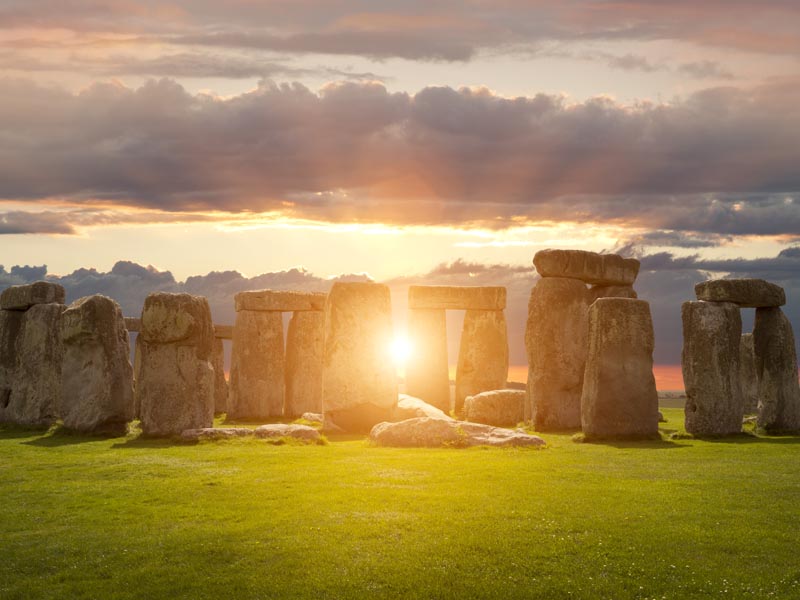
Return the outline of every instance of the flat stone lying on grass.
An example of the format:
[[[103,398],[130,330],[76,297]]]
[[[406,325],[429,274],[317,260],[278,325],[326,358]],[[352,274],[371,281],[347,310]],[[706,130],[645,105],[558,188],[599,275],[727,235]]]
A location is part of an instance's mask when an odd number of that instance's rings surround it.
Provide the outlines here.
[[[181,434],[181,439],[185,441],[213,440],[230,439],[250,436],[254,435],[254,430],[250,428],[239,427],[223,428],[216,428],[210,427],[208,428],[201,428],[184,430]]]
[[[631,286],[635,281],[639,270],[640,264],[638,260],[631,258],[627,258],[614,254],[602,254],[580,250],[568,250],[546,249],[538,252],[534,255],[533,263],[538,273],[543,277],[561,277],[574,278],[593,285],[610,286]]]
[[[785,293],[782,287],[761,279],[716,279],[695,284],[695,292],[698,300],[713,302],[732,302],[742,308],[755,308],[778,307],[786,303]]]
[[[318,430],[309,426],[297,424],[269,424],[262,425],[255,429],[255,436],[259,438],[279,438],[288,437],[306,441],[316,441],[320,439],[320,434]]]
[[[468,421],[498,426],[514,426],[524,420],[524,409],[527,396],[526,392],[522,390],[504,389],[485,392],[467,397],[465,401],[465,416]]]
[[[405,447],[476,446],[482,445],[504,447],[544,446],[546,442],[537,436],[531,435],[518,430],[504,429],[476,423],[458,421],[451,419],[441,419],[426,417],[420,417],[393,423],[386,422],[377,424],[370,433],[370,440],[380,446]]]
[[[0,296],[0,308],[7,310],[26,310],[35,305],[40,304],[47,304],[51,303],[64,304],[65,300],[65,289],[60,285],[54,283],[42,281],[24,285],[12,286],[4,290]]]
[[[395,422],[418,417],[428,417],[444,419],[451,419],[451,417],[439,408],[427,403],[420,399],[406,394],[399,394],[397,404],[392,411],[390,420]]]

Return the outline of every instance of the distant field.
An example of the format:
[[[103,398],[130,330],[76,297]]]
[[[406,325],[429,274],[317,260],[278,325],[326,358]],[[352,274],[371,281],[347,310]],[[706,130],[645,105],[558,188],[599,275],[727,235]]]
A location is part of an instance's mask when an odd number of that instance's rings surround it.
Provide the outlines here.
[[[0,599],[59,598],[556,598],[800,598],[800,564],[797,557],[800,517],[800,437],[747,437],[714,441],[686,440],[596,445],[574,443],[568,435],[544,435],[550,446],[545,450],[459,449],[410,450],[373,448],[361,439],[339,438],[324,446],[271,445],[259,440],[187,445],[133,438],[99,439],[7,429],[0,432]],[[665,435],[681,428],[681,410],[666,408]]]

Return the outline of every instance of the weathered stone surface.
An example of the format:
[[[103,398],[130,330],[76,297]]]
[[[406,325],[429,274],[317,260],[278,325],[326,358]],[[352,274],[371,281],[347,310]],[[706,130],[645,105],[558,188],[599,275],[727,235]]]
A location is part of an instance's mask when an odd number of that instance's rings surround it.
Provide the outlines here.
[[[184,430],[180,436],[183,441],[218,440],[232,439],[253,436],[255,430],[248,428],[241,427],[219,428],[207,427],[209,428],[200,428]]]
[[[47,426],[58,420],[61,397],[61,368],[63,353],[60,331],[61,315],[65,308],[63,304],[35,304],[25,312],[19,325],[16,344],[16,366],[12,379],[11,390],[5,407],[0,406],[0,421],[30,426]]]
[[[258,290],[241,292],[235,295],[235,308],[237,312],[242,310],[261,311],[293,312],[300,311],[320,311],[324,309],[326,293],[288,291]]]
[[[596,299],[606,297],[613,297],[638,299],[638,296],[632,286],[599,286],[595,285],[590,287],[588,291],[589,303],[593,303]]]
[[[505,388],[508,374],[508,344],[506,318],[503,311],[466,310],[463,326],[456,372],[455,407],[456,413],[462,413],[465,397],[486,391]]]
[[[128,335],[120,306],[113,300],[100,294],[82,298],[72,303],[63,313],[61,323],[61,334],[64,346],[64,354],[61,378],[62,390],[61,416],[65,427],[81,432],[105,432],[124,433],[128,422],[134,418],[133,379]]]
[[[698,300],[713,302],[731,302],[743,308],[776,307],[784,305],[786,301],[783,288],[775,284],[759,279],[716,279],[695,284],[695,292]]]
[[[397,404],[393,409],[389,421],[395,422],[418,417],[427,417],[445,419],[453,419],[449,415],[433,405],[427,403],[421,399],[405,394],[399,394]]]
[[[392,337],[392,320],[389,288],[383,284],[356,282],[335,282],[326,301],[323,374],[323,408],[326,420],[330,417],[339,426],[348,431],[367,431],[376,423],[386,420],[397,401],[397,376],[389,353]]]
[[[424,309],[489,310],[493,311],[504,310],[506,306],[506,288],[498,286],[409,286],[408,299],[410,309]]]
[[[207,346],[206,351],[210,352],[213,341],[213,326],[207,315],[208,303],[205,298],[184,293],[155,292],[148,295],[143,308],[141,319],[141,334],[146,342],[157,343],[185,342],[189,344],[196,344],[201,343]]]
[[[284,395],[284,343],[282,318],[280,312],[260,312],[244,310],[237,313],[234,329],[228,402],[228,412],[230,417],[237,419],[259,419],[283,415]]]
[[[142,430],[145,435],[157,436],[178,435],[188,429],[204,428],[212,426],[214,407],[214,373],[212,352],[214,339],[210,310],[206,298],[184,294],[153,293],[146,298],[142,314],[142,330],[137,339],[140,351],[140,359],[137,364],[135,394]]]
[[[429,447],[452,446],[460,447],[484,445],[501,447],[524,446],[540,447],[545,445],[545,441],[537,436],[527,434],[522,431],[499,428],[481,424],[445,419],[421,417],[393,423],[385,422],[375,425],[370,433],[370,440],[380,446],[405,447]]]
[[[16,374],[17,356],[17,345],[24,315],[21,311],[0,310],[0,420],[5,412],[9,404]]]
[[[800,387],[798,380],[797,360],[795,346],[795,340],[791,324],[780,308],[757,308],[753,333],[756,368],[759,384],[759,403],[758,426],[768,431],[777,432],[793,432],[800,431]]]
[[[524,407],[527,400],[527,395],[525,391],[509,389],[501,389],[485,392],[467,397],[465,401],[465,416],[468,421],[487,424],[502,427],[514,426],[523,421],[524,417]]]
[[[653,372],[654,335],[649,303],[638,299],[602,298],[595,301],[589,309],[589,344],[581,402],[581,423],[586,439],[654,437],[658,436],[658,399]]]
[[[277,438],[288,437],[310,442],[315,442],[320,440],[320,434],[318,430],[309,426],[296,424],[268,424],[257,427],[255,431],[255,436],[259,438]]]
[[[450,411],[450,391],[448,361],[446,322],[445,309],[411,309],[408,314],[408,333],[412,349],[406,367],[406,389],[410,395],[422,399],[446,412]]]
[[[696,301],[682,304],[683,340],[682,369],[687,399],[685,405],[685,426],[687,432],[697,435],[727,435],[741,432],[742,419],[744,408],[740,384],[739,359],[742,326],[739,308],[732,303],[712,303]]]
[[[26,310],[35,305],[40,304],[47,304],[51,303],[64,304],[65,300],[65,290],[61,285],[49,282],[41,281],[29,284],[12,286],[4,290],[0,296],[0,308],[7,310]]]
[[[578,279],[547,277],[538,281],[531,292],[528,308],[528,316],[525,341],[529,365],[528,384],[528,406],[525,416],[526,420],[530,419],[537,431],[554,431],[579,428],[581,423],[581,397],[585,365],[588,348],[588,317],[589,299],[585,284]]]
[[[301,415],[300,418],[307,421],[312,422],[317,422],[322,423],[324,419],[322,413],[306,412]]]
[[[639,270],[640,264],[638,260],[631,258],[626,258],[613,254],[601,254],[580,250],[566,250],[546,249],[536,253],[533,259],[533,263],[538,273],[543,277],[560,277],[578,279],[586,283],[602,286],[631,286],[635,281]]]
[[[141,335],[137,333],[134,343],[133,381],[134,399],[134,419],[140,419],[140,396],[137,392],[137,381],[141,368],[141,352],[142,340]]]
[[[137,317],[124,317],[125,328],[130,332],[134,332],[138,333],[141,329],[141,318]]]
[[[214,325],[214,334],[217,339],[224,339],[233,340],[233,326],[227,325]]]
[[[295,416],[308,412],[322,412],[322,373],[324,330],[324,313],[319,311],[300,311],[293,314],[288,326],[285,368],[285,396],[284,415]]]
[[[226,413],[228,409],[228,384],[225,377],[224,364],[224,351],[223,342],[221,338],[215,336],[213,344],[212,363],[214,370],[214,395],[215,405],[214,410],[215,414],[219,414]]]
[[[739,351],[739,364],[740,386],[743,398],[744,414],[752,414],[758,412],[758,377],[756,369],[753,333],[746,333],[741,336]]]

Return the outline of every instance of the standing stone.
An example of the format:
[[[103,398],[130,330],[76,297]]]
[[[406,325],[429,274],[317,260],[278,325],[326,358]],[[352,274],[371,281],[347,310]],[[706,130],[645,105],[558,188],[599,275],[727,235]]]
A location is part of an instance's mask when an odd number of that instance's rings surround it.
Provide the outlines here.
[[[214,370],[215,383],[214,388],[214,396],[215,402],[214,413],[219,414],[226,413],[228,409],[228,384],[225,377],[224,364],[224,352],[223,339],[215,337],[213,349],[213,358],[212,362]]]
[[[740,387],[743,396],[744,414],[753,414],[758,412],[758,378],[755,361],[754,341],[752,332],[741,335],[740,348],[739,373],[740,373]]]
[[[780,308],[757,308],[753,333],[756,368],[759,385],[759,403],[758,426],[770,432],[793,432],[800,431],[800,387],[798,383],[797,361],[794,336],[791,324]]]
[[[10,402],[11,395],[15,380],[17,360],[17,345],[22,325],[24,313],[10,310],[0,310],[0,421],[4,420],[4,416]]]
[[[581,424],[581,397],[588,344],[588,319],[589,297],[585,284],[581,280],[559,277],[549,277],[540,279],[532,290],[530,296],[525,340],[529,365],[528,388],[529,399],[525,417],[531,420],[536,431],[554,431],[579,428]]]
[[[465,417],[467,421],[487,424],[502,427],[511,427],[516,425],[524,419],[524,406],[527,400],[527,394],[524,390],[500,389],[481,393],[474,396],[467,397],[465,401]]]
[[[744,407],[740,384],[739,359],[742,326],[739,308],[735,304],[694,301],[682,304],[683,340],[682,369],[687,399],[685,405],[685,427],[687,432],[698,435],[727,435],[741,432]]]
[[[17,424],[37,427],[50,425],[58,419],[61,399],[61,366],[63,353],[60,332],[61,315],[65,308],[63,304],[34,304],[23,315],[16,345],[16,367],[8,403],[0,415],[0,420]]]
[[[38,304],[64,304],[65,300],[65,290],[62,285],[44,281],[40,281],[29,284],[12,286],[4,290],[0,296],[0,307],[4,310],[27,310],[31,307]]]
[[[286,370],[285,377],[286,393],[284,415],[295,417],[307,412],[322,413],[322,374],[324,327],[324,311],[300,311],[294,312],[288,326],[286,352]]]
[[[592,304],[596,299],[606,297],[613,297],[637,299],[638,295],[637,294],[632,286],[607,286],[593,285],[588,289],[589,304]]]
[[[142,312],[142,330],[139,335],[140,359],[136,375],[136,396],[139,406],[143,434],[156,436],[179,435],[183,430],[209,427],[213,424],[214,388],[213,350],[214,336],[210,310],[206,298],[183,293],[177,294],[158,292],[147,295]]]
[[[658,399],[653,371],[654,334],[649,304],[643,300],[619,298],[600,298],[589,308],[589,348],[586,365],[581,402],[581,425],[587,439],[654,437],[658,435]]]
[[[461,337],[456,375],[455,408],[456,413],[462,414],[465,398],[483,392],[505,388],[507,380],[509,363],[507,329],[504,311],[498,310],[466,310]]]
[[[366,432],[377,423],[388,419],[397,400],[397,376],[390,355],[392,336],[391,298],[389,288],[384,284],[357,282],[336,282],[332,286],[325,305],[325,321],[323,379],[323,408],[325,417],[347,431]]]
[[[133,384],[128,335],[120,306],[113,300],[100,294],[79,299],[70,305],[62,315],[61,334],[64,346],[64,357],[61,377],[62,391],[62,403],[61,414],[65,428],[85,432],[125,433],[127,425],[134,417]]]
[[[237,313],[234,327],[230,383],[228,403],[229,417],[236,419],[261,419],[282,416],[284,401],[284,344],[282,316],[280,312],[267,312],[242,310]]]
[[[137,332],[134,344],[134,352],[133,373],[134,377],[133,381],[134,397],[134,419],[140,419],[141,412],[140,409],[140,397],[136,390],[138,386],[138,379],[141,368],[141,353],[142,337],[140,333]]]
[[[410,309],[408,324],[409,337],[412,349],[406,368],[406,390],[409,395],[423,400],[449,414],[450,409],[450,391],[448,361],[446,321],[445,309]]]

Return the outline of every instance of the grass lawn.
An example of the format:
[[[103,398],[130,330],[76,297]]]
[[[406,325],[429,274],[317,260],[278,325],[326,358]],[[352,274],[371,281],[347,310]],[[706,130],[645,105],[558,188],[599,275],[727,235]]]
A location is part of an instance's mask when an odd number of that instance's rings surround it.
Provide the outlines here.
[[[545,435],[547,449],[375,449],[362,440],[333,438],[328,446],[271,445],[259,439],[193,445],[129,438],[102,439],[6,429],[0,431],[0,599],[61,598],[542,598],[800,598],[800,437],[743,437],[717,441],[679,440],[621,444],[578,444],[566,435]],[[682,410],[666,408],[666,431],[682,428]]]

